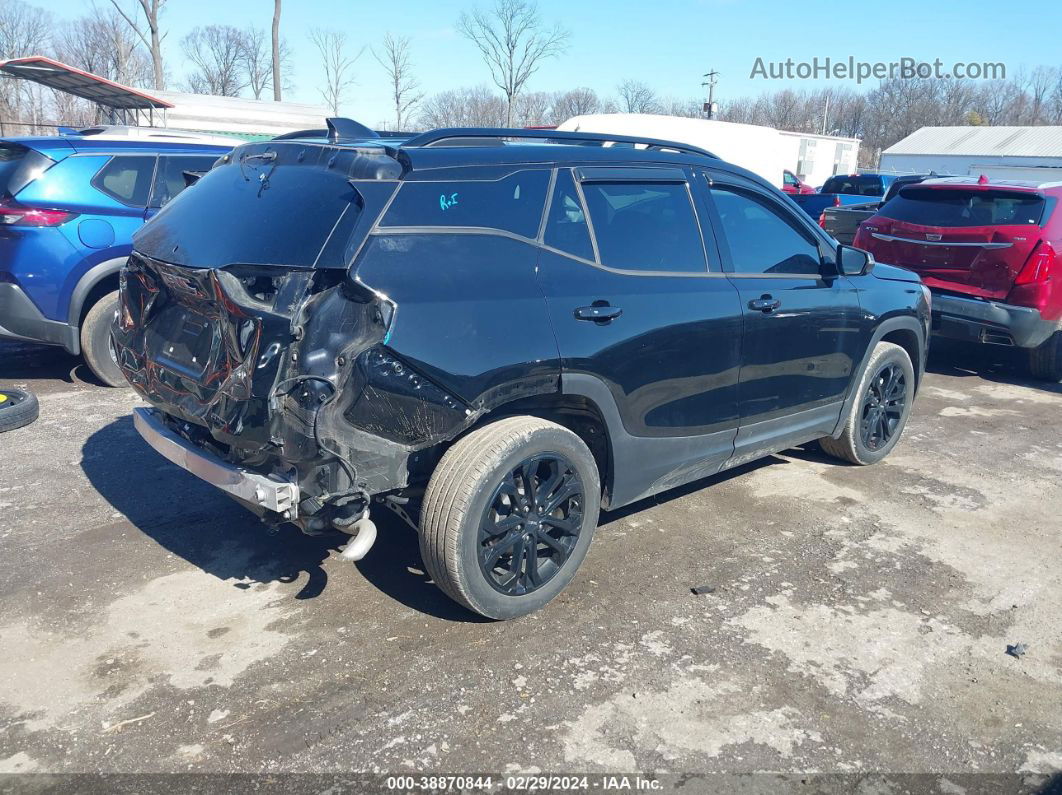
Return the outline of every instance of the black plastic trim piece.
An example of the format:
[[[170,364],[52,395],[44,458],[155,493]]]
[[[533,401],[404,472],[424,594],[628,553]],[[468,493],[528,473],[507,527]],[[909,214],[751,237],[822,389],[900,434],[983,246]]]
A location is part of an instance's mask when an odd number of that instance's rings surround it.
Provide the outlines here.
[[[59,345],[72,354],[80,353],[78,329],[60,321],[52,320],[44,316],[22,289],[16,284],[0,283],[0,339],[34,342]]]

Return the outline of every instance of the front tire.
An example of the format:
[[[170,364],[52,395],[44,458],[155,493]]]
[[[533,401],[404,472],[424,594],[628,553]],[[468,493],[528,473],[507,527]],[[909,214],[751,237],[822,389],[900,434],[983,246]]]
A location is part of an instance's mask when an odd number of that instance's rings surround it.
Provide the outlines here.
[[[1029,371],[1036,378],[1051,382],[1057,382],[1062,381],[1062,331],[1057,331],[1038,347],[1029,350]]]
[[[118,308],[118,292],[114,291],[103,296],[90,309],[86,315],[81,327],[80,337],[83,358],[91,371],[104,385],[111,387],[127,386],[127,382],[117,364],[111,339],[111,327]]]
[[[899,440],[912,409],[915,383],[914,369],[909,355],[903,348],[893,343],[879,342],[874,349],[857,387],[856,396],[845,419],[842,433],[839,438],[825,437],[818,441],[824,452],[836,458],[858,465],[867,465],[876,463],[886,457]]]
[[[476,613],[494,619],[508,619],[534,612],[556,597],[573,578],[588,549],[598,519],[601,490],[599,474],[592,453],[577,435],[557,424],[534,417],[520,416],[498,420],[463,437],[445,453],[431,477],[424,499],[420,537],[421,554],[431,578],[448,596]]]

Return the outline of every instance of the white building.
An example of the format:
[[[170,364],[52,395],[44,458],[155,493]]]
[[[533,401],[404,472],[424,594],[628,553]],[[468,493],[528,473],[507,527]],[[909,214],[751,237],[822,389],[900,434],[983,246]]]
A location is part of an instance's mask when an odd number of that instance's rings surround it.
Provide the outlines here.
[[[989,177],[1034,180],[1039,182],[1062,180],[1062,126],[998,127],[924,127],[883,151],[880,162],[881,170],[902,173],[934,173],[960,176],[984,174]]]
[[[156,115],[156,125],[171,128],[238,135],[242,137],[268,137],[303,129],[324,129],[326,117],[332,115],[324,106],[307,104],[204,95],[167,91],[153,91],[153,96],[172,105],[163,112],[164,123],[159,125]]]

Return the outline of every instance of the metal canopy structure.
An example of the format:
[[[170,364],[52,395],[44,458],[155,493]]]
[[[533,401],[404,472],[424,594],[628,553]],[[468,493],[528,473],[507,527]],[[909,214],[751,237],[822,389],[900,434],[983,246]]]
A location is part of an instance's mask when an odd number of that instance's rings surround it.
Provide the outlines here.
[[[173,104],[135,89],[44,56],[36,55],[0,61],[0,74],[6,77],[26,80],[91,101],[102,108],[112,123],[139,123],[141,113],[145,113],[150,122],[154,120],[154,111],[172,108]]]

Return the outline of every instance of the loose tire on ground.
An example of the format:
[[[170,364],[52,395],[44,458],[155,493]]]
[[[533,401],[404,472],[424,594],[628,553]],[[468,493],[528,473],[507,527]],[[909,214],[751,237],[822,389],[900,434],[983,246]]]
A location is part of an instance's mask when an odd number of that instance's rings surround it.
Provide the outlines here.
[[[493,619],[510,619],[535,611],[549,602],[570,582],[587,552],[599,515],[601,490],[599,474],[591,451],[577,435],[557,424],[534,417],[520,416],[501,419],[464,436],[445,453],[429,481],[422,510],[420,543],[423,560],[432,579],[451,598],[475,612]],[[514,583],[534,567],[544,580],[528,592],[506,592],[496,578],[507,578],[507,566],[515,565]],[[486,562],[515,533],[518,538],[509,555],[502,555],[498,566],[504,570],[500,576]],[[543,513],[562,493],[572,494],[581,489],[579,498],[569,497],[562,508]],[[513,484],[524,482],[524,471],[533,471],[529,498],[523,485],[514,491]],[[537,541],[543,532],[563,534],[551,544]],[[515,523],[503,536],[490,537],[492,531]],[[569,530],[555,529],[558,521],[568,525]]]
[[[1039,346],[1029,350],[1029,371],[1036,378],[1052,382],[1062,381],[1062,331],[1057,331]]]
[[[27,390],[0,388],[0,433],[9,431],[26,426],[36,420],[39,414],[39,405],[36,396]]]
[[[858,465],[867,465],[876,463],[886,457],[899,440],[911,412],[914,394],[915,376],[913,365],[907,351],[894,343],[878,342],[873,351],[857,387],[856,396],[844,420],[843,431],[839,438],[825,437],[819,440],[822,450],[833,457]],[[904,399],[902,407],[896,414],[896,423],[888,421],[892,431],[887,440],[875,446],[869,446],[864,437],[864,422],[872,422],[878,405],[890,402],[878,400],[874,395],[884,385],[881,381],[883,373],[902,375],[904,387]]]
[[[127,386],[127,382],[115,361],[111,339],[111,326],[118,307],[118,292],[114,291],[103,296],[89,310],[81,327],[80,336],[83,357],[90,370],[104,385],[112,387]]]

